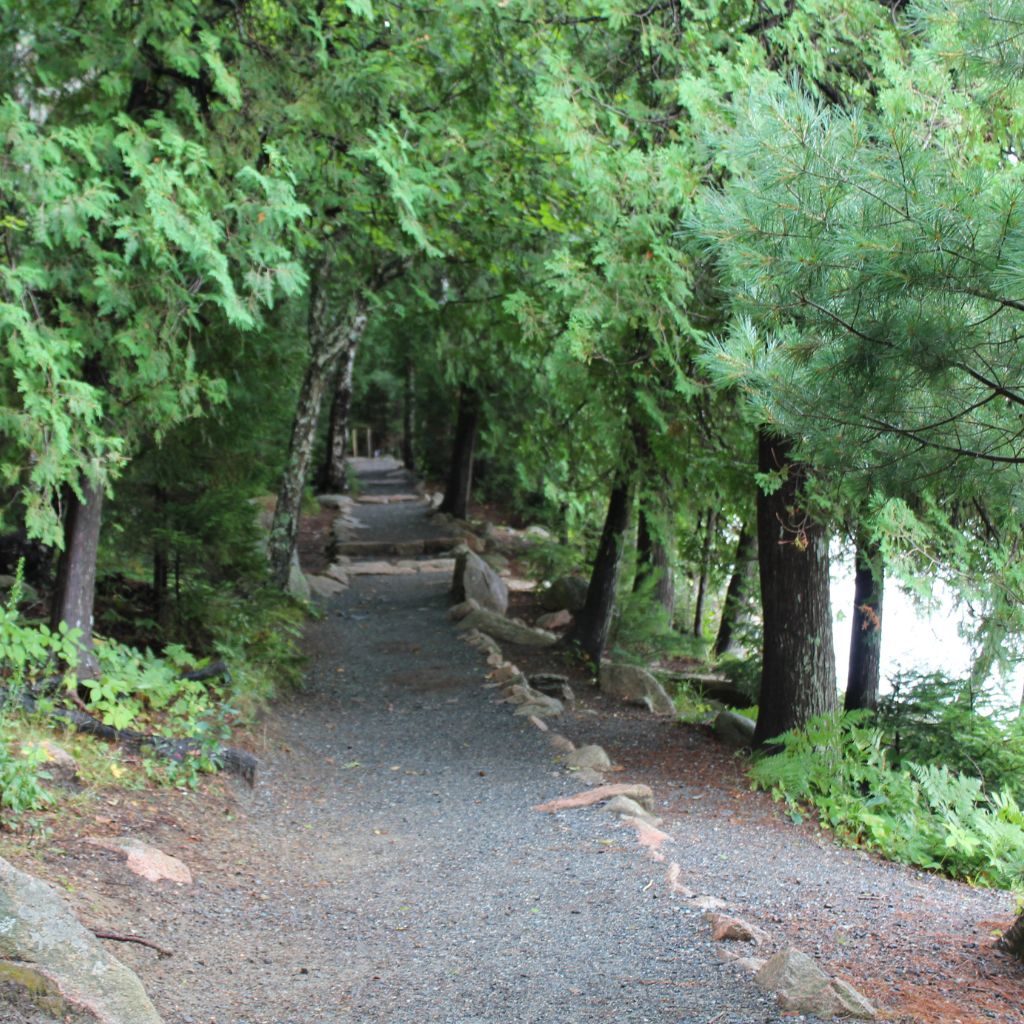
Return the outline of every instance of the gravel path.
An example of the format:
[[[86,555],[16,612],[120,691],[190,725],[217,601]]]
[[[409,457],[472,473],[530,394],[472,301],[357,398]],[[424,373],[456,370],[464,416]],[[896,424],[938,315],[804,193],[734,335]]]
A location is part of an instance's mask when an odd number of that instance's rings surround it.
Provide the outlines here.
[[[666,893],[663,866],[646,859],[631,832],[594,811],[546,816],[530,806],[580,787],[553,765],[546,735],[496,702],[483,686],[481,655],[457,641],[447,617],[448,576],[359,577],[310,632],[311,659],[309,692],[279,707],[261,777],[243,820],[201,852],[210,868],[150,922],[136,920],[178,951],[173,960],[156,960],[146,951],[126,951],[169,1024],[316,1024],[341,1021],[561,1024],[568,1021],[695,1022],[734,1024],[782,1020],[769,997],[717,959],[701,919]],[[368,538],[405,539],[428,528],[422,503],[359,507]],[[367,494],[387,493],[398,481],[367,477]]]

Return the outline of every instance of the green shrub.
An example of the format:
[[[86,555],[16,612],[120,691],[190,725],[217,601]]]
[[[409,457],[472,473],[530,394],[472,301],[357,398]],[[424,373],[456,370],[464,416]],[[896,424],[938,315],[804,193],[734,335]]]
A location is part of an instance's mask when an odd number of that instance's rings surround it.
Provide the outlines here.
[[[755,785],[786,801],[797,819],[803,807],[814,807],[822,824],[848,843],[877,849],[887,857],[978,883],[1010,888],[1019,887],[1024,877],[1024,815],[1014,794],[1007,789],[986,793],[980,779],[936,765],[922,765],[906,761],[894,768],[883,731],[870,722],[870,713],[861,711],[813,718],[804,730],[790,731],[772,741],[783,749],[757,761],[750,772]]]

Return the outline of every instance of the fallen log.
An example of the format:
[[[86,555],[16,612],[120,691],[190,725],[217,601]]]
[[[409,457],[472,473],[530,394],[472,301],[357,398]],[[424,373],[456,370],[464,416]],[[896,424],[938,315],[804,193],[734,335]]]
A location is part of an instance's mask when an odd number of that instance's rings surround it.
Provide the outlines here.
[[[140,750],[145,747],[170,760],[181,761],[188,756],[197,756],[204,752],[202,742],[195,738],[175,738],[143,733],[129,729],[116,729],[86,711],[70,708],[54,707],[47,712],[49,716],[71,725],[75,730],[119,744],[133,750]],[[251,753],[231,747],[218,746],[205,754],[218,769],[238,775],[250,785],[254,785],[258,761]],[[38,711],[37,701],[27,690],[19,694],[20,705],[31,714]],[[7,702],[9,692],[0,688],[0,707]]]

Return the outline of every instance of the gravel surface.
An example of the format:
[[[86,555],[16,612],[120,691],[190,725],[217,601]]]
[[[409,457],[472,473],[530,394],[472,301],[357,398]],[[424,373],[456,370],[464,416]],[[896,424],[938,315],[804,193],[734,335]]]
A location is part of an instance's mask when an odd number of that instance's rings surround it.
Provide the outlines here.
[[[455,1022],[700,1021],[734,1024],[782,1020],[769,997],[719,962],[700,918],[667,895],[663,866],[646,859],[629,831],[594,811],[552,816],[531,811],[532,805],[580,787],[553,763],[547,737],[480,686],[486,669],[479,654],[458,641],[447,618],[449,578],[428,575],[358,578],[310,632],[309,691],[277,708],[261,778],[230,843],[235,884],[198,873],[194,889],[179,891],[174,913],[148,925],[179,953],[171,960],[156,960],[145,950],[126,952],[168,1023],[294,1024],[340,1021]],[[357,515],[372,526],[367,538],[405,539],[428,531],[423,504],[361,505]],[[387,493],[370,482],[368,493]]]
[[[986,919],[1008,918],[1007,894],[979,892],[836,847],[809,825],[791,826],[765,795],[749,793],[740,762],[702,732],[612,704],[574,680],[580,700],[551,726],[578,743],[601,742],[621,768],[608,781],[650,783],[671,840],[660,863],[638,845],[636,833],[597,807],[542,815],[533,805],[587,788],[555,764],[548,734],[513,713],[485,683],[483,656],[460,642],[448,619],[448,575],[356,577],[309,631],[308,690],[276,706],[260,738],[261,768],[255,791],[238,788],[223,797],[182,794],[171,811],[150,795],[121,802],[118,823],[188,862],[196,878],[192,887],[147,883],[125,873],[112,854],[74,840],[40,872],[65,881],[84,920],[151,938],[175,952],[171,959],[131,944],[112,950],[138,972],[167,1024],[330,1024],[341,1021],[558,1024],[594,1021],[755,1024],[788,1020],[740,967],[724,962],[695,901],[669,890],[666,862],[678,863],[680,884],[718,898],[772,935],[767,945],[738,952],[763,956],[791,942],[893,1009],[885,1019],[932,1022],[1022,1021],[1021,970],[992,954]],[[400,541],[438,535],[420,502],[357,506],[365,539]],[[368,496],[407,493],[412,485],[391,463],[361,466]],[[957,1013],[957,994],[975,990],[985,972],[995,996]],[[557,655],[505,651],[525,667],[558,669]],[[0,1009],[0,1021],[36,1024],[34,1019]]]

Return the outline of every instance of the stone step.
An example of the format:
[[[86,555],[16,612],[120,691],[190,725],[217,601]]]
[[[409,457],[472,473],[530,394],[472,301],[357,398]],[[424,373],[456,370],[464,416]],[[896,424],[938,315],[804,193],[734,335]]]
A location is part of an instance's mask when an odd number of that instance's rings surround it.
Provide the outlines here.
[[[336,554],[357,558],[365,558],[383,556],[395,556],[405,558],[428,554],[434,554],[451,550],[458,542],[458,538],[451,536],[441,536],[398,542],[364,541],[348,541],[335,545],[334,550]]]

